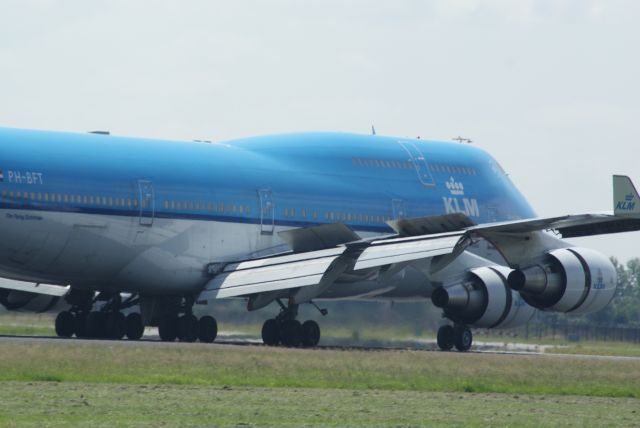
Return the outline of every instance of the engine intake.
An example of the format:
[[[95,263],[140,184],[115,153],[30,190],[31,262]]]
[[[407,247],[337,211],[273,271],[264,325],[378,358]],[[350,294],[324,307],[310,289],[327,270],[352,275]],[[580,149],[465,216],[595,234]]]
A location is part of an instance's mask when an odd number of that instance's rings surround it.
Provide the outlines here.
[[[432,294],[431,298],[434,305],[444,310],[445,316],[455,321],[459,321],[474,327],[489,328],[508,328],[524,324],[533,316],[535,309],[526,303],[517,293],[508,287],[506,278],[511,270],[502,266],[492,266],[473,269],[468,272],[466,280],[452,285],[435,289]]]
[[[584,248],[565,248],[549,252],[543,262],[526,268],[512,271],[508,276],[508,284],[514,290],[519,291],[526,302],[539,309],[561,312],[584,313],[595,312],[605,307],[613,297],[616,288],[617,276],[615,268],[611,262],[603,255],[595,251]]]

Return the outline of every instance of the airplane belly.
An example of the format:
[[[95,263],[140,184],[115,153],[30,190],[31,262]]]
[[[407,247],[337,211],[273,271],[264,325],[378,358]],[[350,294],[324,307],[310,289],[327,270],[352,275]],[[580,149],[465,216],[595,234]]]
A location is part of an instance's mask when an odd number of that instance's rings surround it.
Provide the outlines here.
[[[69,225],[59,216],[53,216],[48,213],[38,211],[12,210],[0,210],[0,232],[2,237],[0,241],[0,270],[13,277],[27,275],[36,276],[46,274],[67,243],[70,231]]]

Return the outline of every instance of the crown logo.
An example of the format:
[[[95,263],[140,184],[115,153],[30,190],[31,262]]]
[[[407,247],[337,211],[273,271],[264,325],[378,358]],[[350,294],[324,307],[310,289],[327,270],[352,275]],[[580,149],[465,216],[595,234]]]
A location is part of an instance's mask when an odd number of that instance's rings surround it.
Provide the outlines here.
[[[629,202],[634,200],[634,194],[632,193],[630,193],[625,196],[625,200]]]
[[[451,178],[445,183],[445,185],[452,195],[464,195],[464,187],[463,183],[459,182],[456,182],[453,177],[449,177]]]

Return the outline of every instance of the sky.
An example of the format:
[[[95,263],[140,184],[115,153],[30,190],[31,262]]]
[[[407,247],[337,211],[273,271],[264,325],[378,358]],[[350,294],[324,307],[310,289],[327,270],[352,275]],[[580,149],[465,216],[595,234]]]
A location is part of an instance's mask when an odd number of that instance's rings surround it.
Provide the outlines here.
[[[301,131],[337,131],[369,133],[372,123],[379,134],[445,140],[461,135],[495,156],[541,217],[612,210],[611,174],[629,174],[640,186],[640,54],[640,2],[629,0],[296,0],[171,1],[113,0],[0,0],[0,126],[69,131],[108,130],[118,135],[217,141],[254,135]],[[591,247],[623,261],[640,256],[640,232],[571,240],[574,244]]]

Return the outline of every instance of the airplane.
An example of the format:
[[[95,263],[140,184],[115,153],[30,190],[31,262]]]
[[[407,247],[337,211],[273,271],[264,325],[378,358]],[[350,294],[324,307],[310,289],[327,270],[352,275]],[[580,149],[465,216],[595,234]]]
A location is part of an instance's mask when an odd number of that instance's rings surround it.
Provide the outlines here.
[[[96,337],[141,339],[145,326],[157,326],[162,341],[212,342],[217,338],[215,313],[196,318],[193,306],[219,299],[244,299],[250,312],[276,303],[280,310],[265,321],[261,333],[265,345],[316,347],[322,335],[317,321],[298,321],[298,306],[328,299],[424,300],[442,309],[445,322],[438,330],[437,343],[441,350],[469,350],[473,340],[471,328],[507,328],[525,324],[537,310],[579,314],[601,310],[614,297],[617,273],[608,258],[593,250],[570,245],[563,238],[640,230],[639,195],[628,176],[614,176],[614,212],[539,218],[496,160],[487,152],[471,144],[345,133],[297,133],[247,138],[224,142],[163,140],[117,137],[106,132],[70,133],[0,128],[0,303],[9,310],[59,311],[54,326],[60,337]]]

